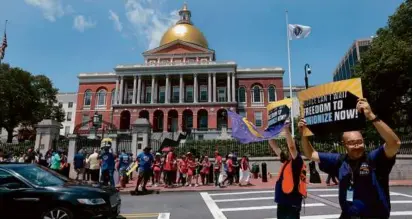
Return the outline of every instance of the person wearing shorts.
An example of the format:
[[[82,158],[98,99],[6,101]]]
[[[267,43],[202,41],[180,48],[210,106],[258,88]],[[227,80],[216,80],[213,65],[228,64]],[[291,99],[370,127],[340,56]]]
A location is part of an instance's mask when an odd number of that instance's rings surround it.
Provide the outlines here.
[[[155,187],[159,186],[161,175],[161,155],[160,153],[156,153],[155,158],[154,164],[153,165],[154,181],[155,182],[154,185]]]
[[[122,150],[122,151],[119,157],[119,167],[118,171],[120,176],[120,184],[122,188],[126,188],[125,187],[127,180],[128,176],[126,175],[127,171],[127,169],[131,163],[129,155],[126,154],[125,150]]]
[[[141,183],[143,179],[142,191],[145,192],[147,191],[146,186],[146,185],[148,181],[152,175],[152,163],[154,162],[154,158],[152,154],[150,153],[151,149],[150,147],[145,147],[143,151],[137,157],[136,161],[138,164],[138,178],[135,190],[135,192],[139,192],[138,191],[139,186]]]

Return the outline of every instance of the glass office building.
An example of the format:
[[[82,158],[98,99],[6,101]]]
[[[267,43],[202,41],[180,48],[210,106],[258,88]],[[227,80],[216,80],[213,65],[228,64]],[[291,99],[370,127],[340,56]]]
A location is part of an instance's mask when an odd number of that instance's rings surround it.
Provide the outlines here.
[[[360,62],[361,57],[360,55],[368,49],[372,41],[372,39],[360,39],[362,40],[358,40],[354,41],[352,45],[340,62],[338,66],[336,68],[333,74],[333,80],[336,81],[344,80],[349,79],[351,78],[354,72],[354,68],[357,63]]]

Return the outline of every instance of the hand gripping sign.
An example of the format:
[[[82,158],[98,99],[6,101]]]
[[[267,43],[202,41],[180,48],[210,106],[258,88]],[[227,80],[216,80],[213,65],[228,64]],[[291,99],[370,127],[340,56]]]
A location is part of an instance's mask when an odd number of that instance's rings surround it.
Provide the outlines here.
[[[268,119],[268,128],[275,127],[285,123],[286,120],[290,118],[290,112],[292,105],[292,99],[288,98],[283,100],[275,102],[271,102],[271,103],[267,105]]]
[[[357,111],[356,107],[358,99],[363,97],[362,92],[361,78],[355,78],[353,79],[345,80],[321,85],[304,90],[298,93],[298,97],[300,102],[300,110],[301,118],[305,119],[308,127],[303,132],[304,136],[318,135],[322,136],[331,133],[336,133],[354,130],[359,130],[365,128],[365,118],[363,113]]]

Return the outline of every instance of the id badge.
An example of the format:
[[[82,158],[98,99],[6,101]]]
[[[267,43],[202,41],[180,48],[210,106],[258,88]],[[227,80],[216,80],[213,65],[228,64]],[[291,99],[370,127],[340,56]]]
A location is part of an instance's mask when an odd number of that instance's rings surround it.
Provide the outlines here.
[[[346,201],[351,202],[353,202],[353,198],[354,192],[352,188],[351,187],[347,189],[346,196]]]

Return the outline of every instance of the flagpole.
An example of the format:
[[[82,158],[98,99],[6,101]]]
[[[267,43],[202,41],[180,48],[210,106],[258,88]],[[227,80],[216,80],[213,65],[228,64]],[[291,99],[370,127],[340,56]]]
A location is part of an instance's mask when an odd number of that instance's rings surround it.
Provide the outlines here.
[[[292,94],[291,69],[291,63],[290,44],[289,28],[288,15],[288,10],[286,10],[286,21],[287,39],[288,58],[288,65],[289,81],[289,85],[290,97],[292,100],[292,104],[290,112],[290,120],[292,127],[292,131],[291,131],[293,139],[295,137],[294,120],[293,114],[294,108],[294,102]]]

